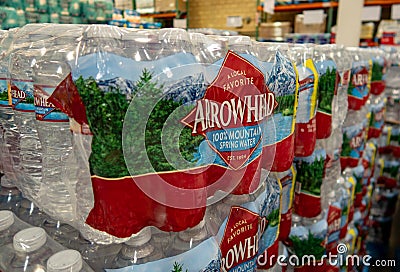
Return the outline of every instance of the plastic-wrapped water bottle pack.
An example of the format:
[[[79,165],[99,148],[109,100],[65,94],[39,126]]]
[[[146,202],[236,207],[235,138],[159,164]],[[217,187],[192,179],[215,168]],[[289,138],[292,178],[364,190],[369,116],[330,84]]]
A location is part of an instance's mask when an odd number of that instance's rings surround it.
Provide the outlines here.
[[[398,141],[396,124],[387,125],[385,114],[395,121],[398,89],[389,56],[398,54],[396,50],[346,48],[334,45],[307,45],[253,42],[248,36],[227,36],[209,35],[177,29],[143,30],[125,29],[107,25],[75,25],[29,24],[24,27],[0,33],[0,151],[2,172],[0,198],[0,271],[7,271],[252,271],[282,271],[274,256],[283,255],[301,257],[309,253],[319,260],[325,253],[334,252],[339,242],[348,243],[367,232],[355,231],[355,225],[367,227],[367,218],[379,214],[376,195],[397,193],[399,169],[395,159]],[[297,271],[310,270],[310,265],[292,264]]]

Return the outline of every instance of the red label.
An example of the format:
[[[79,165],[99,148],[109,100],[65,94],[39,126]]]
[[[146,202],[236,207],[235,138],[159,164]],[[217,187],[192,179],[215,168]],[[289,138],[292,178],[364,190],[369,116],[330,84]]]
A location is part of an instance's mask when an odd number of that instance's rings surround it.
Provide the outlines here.
[[[117,179],[92,176],[94,199],[94,206],[85,222],[96,229],[118,237],[128,237],[150,224],[164,231],[182,231],[199,223],[204,217],[206,199],[218,190],[232,188],[232,184],[237,184],[233,189],[232,194],[250,194],[260,183],[260,164],[261,156],[255,156],[249,161],[251,154],[259,151],[262,135],[258,124],[274,111],[276,102],[273,94],[267,91],[262,73],[247,61],[234,53],[229,52],[218,75],[206,92],[203,98],[197,101],[195,109],[181,121],[190,127],[193,135],[202,135],[207,139],[210,146],[229,166],[213,164],[197,168],[158,173],[151,173],[130,177],[122,177]],[[72,80],[71,74],[55,90],[49,101],[72,117],[81,125],[87,124],[85,107]],[[248,230],[243,225],[236,231],[246,230],[237,247],[233,247],[235,241],[230,240],[224,256],[226,267],[232,267],[238,263],[253,261],[256,266],[255,254],[250,261],[246,256],[254,250],[253,237],[258,229],[259,216],[246,212],[257,217],[257,224],[253,223],[252,218],[247,218],[248,227],[253,228]],[[233,250],[248,250],[243,259],[238,258],[242,254],[232,256],[231,245]],[[218,186],[214,185],[218,180]]]
[[[284,214],[281,214],[281,218],[279,230],[279,239],[282,241],[286,241],[289,236],[291,227],[292,219],[292,208],[290,208],[288,212]]]
[[[316,122],[316,118],[314,117],[307,123],[296,123],[295,134],[295,156],[298,157],[305,157],[310,156],[313,152],[315,147],[317,135]]]
[[[353,76],[352,80],[352,84],[355,86],[362,86],[367,84],[368,82],[368,70],[365,68],[362,69],[362,70]]]
[[[337,207],[330,205],[328,211],[327,221],[328,225],[327,241],[326,248],[327,252],[331,252],[332,254],[336,254],[337,244],[339,240],[341,224],[341,209]]]
[[[355,69],[354,68],[351,80],[348,90],[348,95],[349,109],[360,110],[363,105],[365,105],[369,95],[368,85],[369,73],[367,68],[363,67],[361,68],[359,67]]]
[[[264,251],[264,253],[260,254],[257,259],[257,268],[260,269],[268,269],[274,266],[277,262],[277,261],[279,254],[279,240],[276,240],[271,246]]]
[[[316,115],[316,124],[317,128],[316,133],[316,138],[319,139],[324,139],[328,138],[331,134],[332,130],[332,115],[319,111],[318,111]]]
[[[262,158],[262,168],[269,169],[274,172],[283,172],[291,168],[294,157],[295,141],[294,133],[283,140],[273,145],[265,146],[263,147]]]
[[[57,87],[54,91],[52,95],[48,98],[48,102],[53,104],[57,108],[61,110],[70,117],[74,119],[81,127],[81,133],[86,134],[92,134],[89,130],[88,122],[86,114],[86,110],[77,88],[74,83],[71,74],[69,74]]]
[[[98,230],[106,232],[117,237],[128,237],[149,225],[155,226],[161,230],[178,232],[197,225],[204,217],[207,197],[213,195],[217,189],[231,187],[232,181],[240,180],[240,184],[235,188],[234,193],[241,194],[248,194],[257,188],[260,178],[258,169],[260,160],[256,159],[246,167],[239,170],[233,170],[217,165],[206,166],[192,170],[187,170],[172,172],[157,173],[117,179],[110,179],[92,176],[92,182],[94,197],[94,206],[86,220],[87,224]],[[169,199],[168,203],[160,203],[159,199]],[[218,180],[218,186],[210,186]],[[166,216],[159,216],[160,211]]]
[[[383,80],[381,81],[377,81],[371,82],[371,93],[375,95],[379,95],[382,94],[385,89],[386,85],[384,81]]]
[[[257,263],[256,258],[258,254],[258,244],[259,238],[266,228],[268,221],[264,218],[261,219],[259,215],[241,207],[232,207],[230,213],[220,245],[221,253],[221,265],[222,271],[255,271]]]
[[[341,84],[344,85],[348,85],[350,80],[351,71],[350,70],[346,70],[343,74],[342,78],[341,79]]]
[[[294,206],[294,210],[296,214],[302,217],[305,217],[309,218],[314,217],[320,214],[322,210],[321,209],[321,201],[320,196],[317,196],[300,192],[301,193],[296,192],[295,195]]]
[[[350,146],[352,149],[356,149],[360,147],[362,144],[364,140],[364,135],[363,135],[363,133],[364,131],[360,133],[356,136],[352,138],[350,142]]]
[[[261,129],[258,124],[266,118],[271,115],[277,104],[273,93],[268,91],[265,85],[265,80],[262,72],[246,60],[233,52],[229,51],[220,70],[218,75],[214,81],[207,89],[203,98],[197,101],[196,107],[181,121],[192,129],[192,135],[201,135],[205,137],[210,146],[231,168],[236,169],[241,168],[250,158],[254,151],[261,142]]]

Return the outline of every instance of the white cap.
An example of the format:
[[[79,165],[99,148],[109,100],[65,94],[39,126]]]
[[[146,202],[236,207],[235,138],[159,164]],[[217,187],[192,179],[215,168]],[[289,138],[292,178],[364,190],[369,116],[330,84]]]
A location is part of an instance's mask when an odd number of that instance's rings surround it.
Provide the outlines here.
[[[159,31],[159,35],[158,35],[160,42],[161,40],[169,42],[180,41],[189,41],[189,35],[186,30],[175,28],[166,28],[164,29],[160,29]]]
[[[139,246],[147,243],[151,238],[151,230],[150,228],[146,228],[144,229],[143,229],[137,234],[124,243],[127,245],[132,246]]]
[[[206,35],[205,35],[201,33],[189,33],[190,39],[193,44],[198,44],[205,43],[206,41]]]
[[[4,210],[3,210],[1,211],[0,212],[0,231],[2,231],[8,229],[14,222],[14,216],[13,212]]]
[[[47,237],[46,234],[45,230],[39,227],[31,227],[33,228],[28,228],[18,232],[18,233],[14,235],[13,240],[13,244],[14,250],[18,251],[27,252],[32,252],[37,250],[43,246],[46,242]]]
[[[74,250],[63,250],[53,255],[48,259],[47,264],[47,272],[78,272],[82,269],[83,263],[81,255],[78,251]]]
[[[228,45],[235,45],[233,46],[240,45],[246,45],[251,46],[252,44],[251,38],[247,36],[229,36],[228,39]]]
[[[119,27],[114,26],[110,25],[91,25],[85,29],[84,34],[85,38],[96,38],[117,39],[121,39],[121,32],[119,28]]]

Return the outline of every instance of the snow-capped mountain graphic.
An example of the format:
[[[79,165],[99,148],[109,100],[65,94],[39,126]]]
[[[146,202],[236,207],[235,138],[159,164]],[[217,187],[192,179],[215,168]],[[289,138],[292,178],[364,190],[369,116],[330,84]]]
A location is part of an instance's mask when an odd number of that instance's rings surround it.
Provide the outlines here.
[[[213,260],[213,261],[209,263],[207,267],[204,269],[200,271],[202,272],[219,272],[221,267],[221,264],[219,260]]]
[[[203,97],[207,87],[203,73],[198,75],[190,76],[184,78],[178,82],[172,84],[168,86],[165,86],[164,91],[165,95],[167,99],[172,99],[175,101],[180,101],[184,103],[193,102]]]
[[[293,94],[295,93],[296,83],[296,74],[293,66],[291,62],[287,59],[278,51],[275,58],[275,62],[270,73],[267,81],[267,85],[270,91],[271,91],[277,96],[281,96]]]
[[[109,92],[117,92],[126,95],[127,99],[131,100],[133,94],[136,88],[135,87],[135,83],[129,80],[119,77],[114,78],[105,80],[98,80],[97,82],[98,86],[102,91],[106,93]]]

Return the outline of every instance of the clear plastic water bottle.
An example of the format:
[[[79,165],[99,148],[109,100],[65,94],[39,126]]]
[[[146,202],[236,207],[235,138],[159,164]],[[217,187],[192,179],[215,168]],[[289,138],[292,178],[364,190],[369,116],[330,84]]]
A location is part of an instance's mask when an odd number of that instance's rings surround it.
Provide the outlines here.
[[[47,267],[47,272],[91,272],[93,271],[82,259],[80,252],[73,250],[63,250],[53,255],[48,259],[46,267]]]
[[[205,224],[207,220],[203,220],[201,223],[194,227],[178,233],[175,236],[172,242],[170,249],[167,250],[167,256],[174,256],[186,252],[195,247],[205,240],[210,236],[208,232]]]
[[[3,246],[9,243],[11,243],[14,235],[21,230],[29,227],[29,225],[16,217],[13,212],[4,210],[0,210],[0,235],[1,239],[0,242],[0,246]]]
[[[79,235],[79,231],[70,225],[63,222],[59,220],[54,219],[47,216],[43,222],[41,226],[45,229],[49,236],[57,242],[66,247],[71,247],[71,244],[75,242],[78,239]]]
[[[94,205],[94,199],[89,160],[91,153],[91,145],[93,136],[89,134],[83,134],[80,126],[76,121],[70,118],[70,126],[73,132],[73,138],[72,142],[73,148],[73,156],[76,160],[74,163],[79,166],[78,169],[71,169],[66,172],[77,176],[78,183],[76,185],[76,205],[77,227],[84,237],[90,241],[110,244],[115,241],[113,237],[106,233],[95,229],[85,223],[88,216]],[[109,26],[94,26],[86,27],[81,40],[77,58],[87,55],[98,52],[101,47],[102,52],[108,52],[114,50],[122,50],[121,32],[117,28]],[[121,239],[120,243],[128,239]],[[74,65],[75,60],[70,63]],[[78,70],[80,67],[73,67]]]
[[[118,254],[115,258],[112,263],[112,268],[121,268],[139,264],[143,264],[149,262],[161,259],[163,257],[163,253],[159,247],[159,246],[154,244],[154,240],[152,240],[151,232],[151,228],[145,228],[136,235],[123,244],[121,249]]]
[[[15,169],[19,164],[19,133],[14,121],[14,113],[10,104],[9,103],[8,93],[9,79],[8,65],[10,58],[10,52],[17,30],[9,30],[6,37],[2,39],[0,45],[1,49],[0,62],[0,73],[1,91],[2,95],[0,99],[0,127],[2,127],[2,131],[0,135],[2,139],[0,147],[1,154],[1,158],[3,165],[3,173],[4,175],[1,179],[1,184],[6,187],[11,187],[17,185],[17,179]]]
[[[3,170],[4,156],[4,150],[3,148],[4,144],[3,139],[3,135],[4,129],[1,122],[0,123],[0,152],[1,150],[0,157],[1,161],[0,162],[0,172],[1,176],[4,172]],[[0,76],[0,93],[2,96],[1,95],[0,99],[4,99],[4,96],[6,96],[8,88],[7,89],[7,84],[6,77],[2,76],[1,78]],[[1,29],[0,34],[0,44],[2,44],[2,40],[6,38],[7,36],[7,31]],[[5,48],[0,47],[0,56],[3,55],[3,58],[6,52],[7,48],[3,49]],[[4,71],[4,67],[0,67],[0,73],[2,68]],[[0,106],[3,106],[1,102]],[[0,118],[4,118],[1,115]]]
[[[203,34],[199,33],[190,33],[190,39],[192,43],[195,56],[199,63],[206,64],[212,64],[217,61],[224,58],[226,51],[222,48],[224,48],[224,44],[213,39]]]
[[[0,192],[0,210],[9,210],[14,212],[17,213],[18,208],[22,199],[22,196],[20,191],[15,187],[10,188],[4,187],[2,185]]]
[[[67,62],[75,50],[75,45],[78,39],[81,35],[82,28],[78,26],[57,27],[53,26],[59,33],[55,38],[46,45],[47,48],[46,53],[43,57],[34,67],[34,88],[36,119],[36,126],[42,149],[42,177],[39,198],[42,209],[52,218],[69,222],[73,221],[75,217],[74,207],[72,203],[71,194],[75,195],[75,186],[77,182],[76,178],[72,175],[65,179],[63,176],[66,167],[74,167],[76,170],[76,165],[66,164],[71,160],[72,146],[72,134],[70,131],[69,119],[67,115],[63,113],[47,100],[54,90],[67,75],[71,71]]]
[[[12,51],[10,66],[12,101],[14,112],[14,119],[20,133],[20,168],[21,174],[19,178],[19,188],[27,198],[35,202],[37,199],[42,175],[41,170],[42,157],[41,152],[41,145],[38,136],[35,123],[35,112],[33,92],[32,69],[32,64],[38,59],[45,49],[43,40],[50,37],[49,35],[41,34],[30,34],[24,39],[20,38],[19,42],[24,42],[24,45],[18,49]]]
[[[46,261],[50,256],[59,251],[63,250],[63,247],[47,237],[45,230],[38,227],[32,227],[20,231],[15,234],[11,243],[1,248],[0,253],[0,269],[4,271],[16,271],[14,272],[22,271],[26,272],[41,271],[46,271]]]
[[[40,227],[43,223],[47,217],[47,215],[40,210],[34,203],[27,199],[23,198],[22,198],[19,205],[18,206],[16,213],[17,216],[25,222],[29,223],[30,225]]]
[[[113,261],[121,249],[122,245],[120,244],[113,244],[103,245],[94,243],[87,240],[79,239],[76,244],[71,247],[82,253],[82,257],[85,262],[96,271],[104,271],[104,268],[110,267]]]

